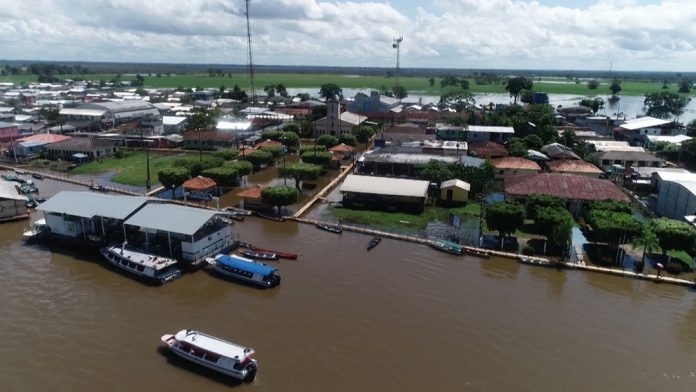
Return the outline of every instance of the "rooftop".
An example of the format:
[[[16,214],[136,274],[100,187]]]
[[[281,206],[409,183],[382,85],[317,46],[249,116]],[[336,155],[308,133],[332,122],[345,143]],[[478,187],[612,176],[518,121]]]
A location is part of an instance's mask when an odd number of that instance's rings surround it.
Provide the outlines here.
[[[210,210],[171,204],[148,204],[141,209],[127,220],[126,219],[125,224],[138,227],[186,235],[193,235],[205,225],[209,221],[216,216],[219,212]]]
[[[427,193],[429,182],[427,181],[396,178],[370,176],[352,175],[347,176],[340,188],[340,192],[350,192],[387,195],[413,197],[427,197]]]
[[[494,157],[507,156],[508,154],[507,149],[501,144],[493,142],[487,141],[489,142],[477,143],[473,143],[469,144],[469,151],[472,155],[480,157]]]
[[[440,188],[443,189],[453,187],[455,187],[469,191],[471,187],[470,184],[464,181],[457,179],[453,179],[451,180],[445,181],[441,183]]]
[[[261,263],[255,262],[249,259],[234,255],[218,255],[215,259],[216,262],[225,265],[229,267],[238,268],[248,272],[257,273],[264,276],[269,274],[277,270],[277,268],[274,268]]]
[[[505,193],[512,196],[524,197],[533,194],[546,194],[563,198],[564,199],[586,201],[611,199],[616,201],[629,202],[629,198],[615,185],[609,181],[580,175],[549,173],[535,173],[522,175],[508,176],[504,179]]]
[[[12,182],[3,180],[0,180],[0,199],[20,200],[24,200],[28,199],[25,196],[19,195],[15,186],[16,182]]]
[[[85,218],[100,217],[123,220],[147,202],[148,198],[137,196],[119,196],[90,192],[63,191],[57,194],[38,206],[37,210],[43,211],[47,213],[51,212],[61,214],[65,214]]]
[[[70,139],[71,137],[58,134],[35,134],[37,135],[28,136],[17,140],[20,142],[33,142],[50,143],[54,143],[59,142]]]
[[[653,143],[660,142],[666,142],[674,144],[681,145],[683,141],[691,140],[692,137],[684,135],[667,136],[659,135],[646,135],[649,141]]]
[[[186,330],[181,330],[174,336],[178,341],[182,341],[206,351],[208,351],[228,358],[240,360],[240,361],[254,353],[254,350],[225,341],[196,331]]]
[[[620,128],[631,130],[635,130],[644,128],[659,127],[673,122],[669,120],[660,119],[648,116],[645,116],[631,120],[627,120],[625,123],[620,125]]]
[[[210,178],[201,176],[198,176],[185,181],[182,185],[183,188],[189,190],[195,190],[204,191],[213,188],[217,185],[215,181]]]
[[[593,153],[592,156],[599,160],[626,161],[660,162],[664,161],[648,152],[642,151],[607,151],[605,152],[601,152]]]
[[[488,126],[472,125],[468,125],[468,132],[487,133],[497,133],[514,134],[514,127],[496,126]]]
[[[471,166],[478,167],[482,166],[485,160],[479,158],[467,156],[460,154],[459,156],[451,155],[439,155],[399,152],[392,152],[381,150],[376,150],[364,154],[358,161],[365,162],[388,163],[417,165],[427,163],[431,160],[435,160],[448,163],[460,163],[466,166]]]
[[[541,171],[541,167],[535,162],[521,157],[505,157],[492,160],[492,163],[496,169],[511,170],[517,169],[518,170],[528,170]]]
[[[592,174],[601,174],[603,171],[592,164],[588,162],[580,160],[554,160],[546,163],[548,167],[551,172],[581,173]]]
[[[344,144],[346,143],[341,143],[341,144],[334,146],[329,149],[329,151],[334,152],[352,152],[354,149],[354,147]]]
[[[595,150],[603,152],[610,151],[645,151],[644,148],[640,147],[631,146],[628,142],[624,141],[616,141],[592,140],[588,140],[587,143],[594,145]]]

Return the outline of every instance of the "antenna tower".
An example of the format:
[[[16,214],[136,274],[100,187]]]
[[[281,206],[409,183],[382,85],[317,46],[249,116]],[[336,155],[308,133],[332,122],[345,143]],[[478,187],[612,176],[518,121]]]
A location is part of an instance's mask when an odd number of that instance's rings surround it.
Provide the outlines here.
[[[249,80],[251,92],[251,103],[255,102],[256,97],[255,88],[255,84],[253,66],[252,43],[251,37],[250,20],[250,0],[246,0],[246,22],[247,30],[248,58],[248,66]]]
[[[399,80],[400,58],[400,45],[403,40],[403,36],[399,36],[401,37],[395,38],[393,39],[393,43],[392,47],[396,50],[397,54],[396,61],[396,69],[395,73],[396,81],[396,86],[399,86]]]

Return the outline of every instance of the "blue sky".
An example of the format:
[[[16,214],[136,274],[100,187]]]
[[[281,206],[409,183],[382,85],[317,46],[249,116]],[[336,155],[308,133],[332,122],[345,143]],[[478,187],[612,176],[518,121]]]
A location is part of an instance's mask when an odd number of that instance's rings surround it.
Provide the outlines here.
[[[395,53],[391,46],[392,37],[403,36],[402,67],[529,69],[576,69],[605,70],[612,61],[616,70],[693,71],[696,63],[696,8],[692,0],[546,0],[532,1],[510,0],[401,0],[383,1],[351,0],[252,0],[252,25],[255,61],[260,64],[391,67],[395,62]],[[245,64],[246,60],[244,0],[98,0],[0,0],[0,58],[15,59]]]

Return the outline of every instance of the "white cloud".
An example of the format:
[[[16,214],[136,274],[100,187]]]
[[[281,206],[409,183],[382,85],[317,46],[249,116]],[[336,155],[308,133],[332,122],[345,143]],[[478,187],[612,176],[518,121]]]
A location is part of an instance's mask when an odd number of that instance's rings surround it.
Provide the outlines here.
[[[599,1],[586,9],[542,5],[538,2],[515,0],[423,0],[416,10],[403,10],[388,2],[360,2],[317,0],[252,0],[252,24],[255,58],[258,63],[328,65],[393,66],[395,58],[391,43],[393,37],[403,35],[402,66],[409,67],[513,68],[553,68],[606,69],[612,60],[616,69],[689,70],[696,59],[696,10],[688,0],[672,0],[650,5],[630,0]],[[21,59],[119,61],[245,63],[246,31],[243,0],[171,0],[26,0],[22,1],[0,0],[0,58]]]

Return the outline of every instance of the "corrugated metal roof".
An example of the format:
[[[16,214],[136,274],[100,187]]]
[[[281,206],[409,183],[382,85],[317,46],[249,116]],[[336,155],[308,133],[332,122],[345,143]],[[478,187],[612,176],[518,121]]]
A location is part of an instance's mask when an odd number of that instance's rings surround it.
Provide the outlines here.
[[[6,181],[4,180],[0,180],[0,199],[21,200],[27,200],[26,196],[19,195],[15,186],[15,182]]]
[[[108,110],[96,109],[91,109],[69,108],[65,108],[60,110],[60,115],[65,115],[72,116],[70,115],[85,116],[101,116],[105,114]]]
[[[426,197],[429,184],[428,181],[383,177],[352,175],[348,175],[340,188],[340,192],[351,192],[373,194],[401,196],[414,197]]]
[[[37,210],[62,214],[66,214],[86,218],[91,218],[96,216],[114,219],[124,219],[147,202],[148,198],[136,196],[119,196],[88,192],[62,191],[37,207]]]
[[[431,160],[435,160],[448,163],[460,163],[465,166],[481,167],[485,163],[484,159],[469,156],[459,155],[459,157],[451,155],[437,155],[413,153],[392,153],[376,150],[370,153],[366,153],[358,160],[367,163],[375,162],[380,163],[409,164],[414,165],[422,164],[426,164]]]
[[[634,130],[638,129],[654,127],[659,127],[670,123],[673,121],[660,119],[648,116],[643,117],[630,120],[627,121],[623,124],[619,127],[629,130]]]
[[[445,189],[451,187],[455,187],[466,190],[466,191],[470,191],[470,184],[461,180],[457,179],[452,179],[454,180],[450,180],[442,182],[440,186],[441,189]]]
[[[210,210],[170,204],[148,204],[127,220],[126,219],[125,224],[145,228],[186,235],[193,235],[211,219],[220,212]]]
[[[497,133],[514,134],[514,127],[494,126],[486,126],[468,125],[468,132],[491,133]]]
[[[615,185],[611,182],[607,180],[598,179],[581,175],[550,173],[539,173],[541,174],[521,175],[517,175],[509,176],[504,178],[505,193],[514,196],[522,197],[534,194],[545,194],[560,197],[564,199],[585,201],[610,199],[625,202],[630,202],[630,199]]]

